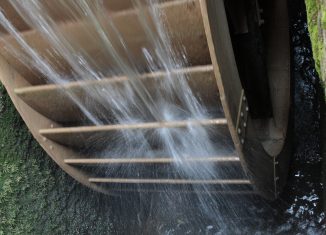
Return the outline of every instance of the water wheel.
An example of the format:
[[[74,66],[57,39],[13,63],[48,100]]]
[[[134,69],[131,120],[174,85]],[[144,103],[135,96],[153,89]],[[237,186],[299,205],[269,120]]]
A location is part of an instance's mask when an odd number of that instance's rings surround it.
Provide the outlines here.
[[[86,125],[83,121],[85,116],[78,106],[64,91],[73,92],[81,101],[91,102],[85,98],[84,87],[99,88],[114,84],[117,90],[129,78],[123,74],[119,77],[109,77],[96,81],[72,81],[62,85],[49,83],[47,78],[32,70],[18,59],[7,47],[13,48],[17,51],[22,51],[21,42],[13,34],[2,28],[2,39],[0,43],[0,78],[22,118],[35,138],[52,159],[65,171],[79,182],[93,189],[104,193],[113,194],[123,191],[137,190],[154,191],[160,189],[160,185],[174,189],[179,185],[212,185],[217,192],[222,192],[225,185],[229,185],[227,193],[259,193],[268,198],[276,198],[286,182],[289,160],[287,138],[290,107],[290,78],[288,17],[286,1],[243,1],[239,4],[234,1],[212,0],[163,0],[158,4],[163,16],[162,20],[168,27],[172,41],[176,41],[186,49],[189,66],[177,69],[171,73],[173,78],[180,74],[186,74],[189,79],[189,84],[194,93],[202,93],[202,102],[210,102],[218,111],[213,119],[191,121],[187,120],[107,125]],[[161,171],[168,168],[174,161],[168,156],[153,158],[142,157],[136,158],[104,156],[87,156],[79,150],[93,144],[91,136],[113,136],[120,130],[145,131],[163,128],[183,128],[190,126],[200,125],[215,129],[224,138],[216,138],[216,144],[221,148],[220,155],[200,158],[190,156],[186,161],[191,164],[208,164],[231,170],[227,174],[215,179],[175,178],[163,173],[158,178],[151,174],[140,177],[131,174],[126,176],[103,174],[100,169],[108,167],[141,166]],[[147,41],[141,31],[141,26],[137,16],[139,9],[132,7],[131,1],[107,0],[105,4],[117,28],[126,40],[127,46],[133,53],[141,58],[140,46]],[[101,52],[101,46],[90,43],[89,35],[85,35],[80,24],[76,22],[69,23],[65,12],[57,11],[55,2],[47,1],[58,25],[72,41],[76,42],[86,52],[93,55],[93,59],[103,71],[112,61],[108,61]],[[19,37],[41,55],[47,54],[51,46],[38,31],[29,27],[9,3],[5,0],[0,2],[5,14],[19,32]],[[141,78],[149,91],[158,80],[166,78],[163,70],[155,73],[144,73]],[[69,70],[65,61],[59,56],[52,56],[53,63],[60,63],[62,71]],[[101,104],[101,99],[91,100],[92,104]],[[261,26],[263,17],[266,23]],[[139,64],[146,63],[140,59]],[[266,11],[261,13],[261,7]]]

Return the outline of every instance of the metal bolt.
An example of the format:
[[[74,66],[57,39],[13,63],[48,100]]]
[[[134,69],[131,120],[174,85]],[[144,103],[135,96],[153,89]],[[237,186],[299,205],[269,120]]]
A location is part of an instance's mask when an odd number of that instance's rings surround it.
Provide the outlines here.
[[[244,117],[244,113],[242,111],[240,115],[242,116],[240,117]]]
[[[238,134],[241,134],[241,129],[239,127],[238,132]]]
[[[244,144],[245,140],[243,139],[241,139],[241,143]]]
[[[47,139],[48,138],[44,137],[42,138],[45,143],[47,140]]]
[[[246,97],[244,95],[243,97],[243,101],[246,101]]]
[[[50,149],[53,150],[53,146],[51,145],[50,144]]]
[[[54,128],[54,125],[52,124],[49,126],[52,128]]]
[[[247,123],[245,121],[243,124],[243,127],[247,127]]]
[[[246,110],[247,113],[249,111],[249,107],[247,105]]]

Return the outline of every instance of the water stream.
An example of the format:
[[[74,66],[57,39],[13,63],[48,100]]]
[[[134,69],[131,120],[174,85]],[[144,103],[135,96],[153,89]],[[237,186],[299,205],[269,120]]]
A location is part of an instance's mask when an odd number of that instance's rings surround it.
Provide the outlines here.
[[[30,27],[38,32],[50,46],[45,53],[38,51],[23,38],[15,27],[5,16],[5,12],[0,14],[0,23],[15,41],[16,46],[4,36],[2,39],[7,51],[13,55],[34,73],[46,78],[46,82],[60,85],[64,94],[74,101],[87,119],[83,121],[88,125],[122,124],[136,124],[153,122],[180,121],[187,120],[185,128],[161,128],[153,130],[131,130],[123,129],[116,132],[114,136],[94,135],[90,138],[86,148],[81,151],[92,156],[136,158],[143,157],[153,158],[159,156],[172,158],[174,163],[172,167],[165,169],[166,178],[206,179],[205,180],[224,178],[231,173],[241,176],[245,174],[237,168],[218,170],[211,164],[194,164],[186,161],[189,157],[194,158],[216,156],[223,156],[225,152],[234,154],[232,143],[225,141],[225,133],[220,133],[213,128],[195,124],[199,121],[217,118],[222,114],[221,107],[216,106],[208,107],[201,101],[202,97],[194,92],[189,85],[191,78],[185,73],[175,73],[174,71],[188,66],[187,55],[182,47],[178,48],[172,46],[168,29],[163,23],[164,16],[158,7],[158,1],[149,1],[147,9],[140,0],[134,0],[134,7],[137,7],[136,16],[146,39],[145,45],[141,45],[141,55],[134,55],[116,25],[112,15],[107,13],[103,1],[58,1],[57,6],[64,12],[68,12],[67,30],[55,21],[46,3],[38,0],[29,1],[11,0],[11,4]],[[224,197],[217,198],[212,192],[213,186],[203,184],[183,185],[180,191],[192,189],[191,195],[171,191],[165,187],[159,187],[164,193],[151,196],[139,194],[142,201],[168,201],[181,205],[168,213],[170,215],[184,214],[188,203],[196,203],[200,213],[215,221],[216,227],[224,231],[228,229],[220,207],[233,214],[230,218],[239,218],[239,212],[231,207]],[[89,54],[70,37],[69,24],[75,24],[94,45],[101,45],[102,57],[108,61],[104,70],[98,63],[93,55]],[[80,97],[64,86],[69,81],[97,81],[107,78],[120,79],[124,75],[128,80],[103,87],[82,87],[86,96]],[[146,170],[145,166],[137,167],[127,165],[109,168],[100,174],[117,176],[121,178],[148,175],[155,176],[161,173]],[[143,72],[152,73],[157,71],[164,72],[163,78],[157,79],[156,84],[149,89],[142,77]],[[154,213],[156,205],[148,204],[151,219],[158,219],[159,214]],[[228,190],[227,185],[222,185],[222,190]],[[101,146],[100,150],[93,146]]]

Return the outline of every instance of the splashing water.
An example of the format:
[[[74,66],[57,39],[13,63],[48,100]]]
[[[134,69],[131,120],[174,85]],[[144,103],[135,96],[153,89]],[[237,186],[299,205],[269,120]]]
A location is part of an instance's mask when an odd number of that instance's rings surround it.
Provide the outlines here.
[[[216,105],[210,106],[205,104],[201,95],[194,92],[191,83],[191,77],[181,71],[191,64],[187,61],[187,53],[179,42],[171,42],[169,27],[164,20],[165,16],[159,7],[161,3],[157,0],[147,1],[133,0],[134,9],[127,10],[135,12],[135,19],[140,25],[140,34],[146,35],[146,42],[137,53],[129,46],[128,39],[121,32],[114,17],[116,13],[106,7],[104,1],[73,0],[69,1],[63,0],[56,1],[56,5],[64,14],[64,22],[58,22],[47,1],[35,0],[10,0],[11,4],[32,30],[37,31],[50,46],[45,53],[38,51],[25,40],[20,33],[6,17],[4,12],[0,12],[0,23],[15,40],[14,44],[5,37],[1,38],[7,51],[13,55],[37,76],[45,77],[48,83],[59,84],[63,94],[67,96],[75,103],[86,118],[83,122],[88,125],[133,124],[189,120],[189,124],[184,128],[161,128],[153,130],[118,130],[114,136],[91,136],[89,140],[92,146],[82,150],[83,154],[115,158],[120,157],[136,158],[143,157],[152,158],[163,156],[172,158],[174,163],[173,167],[166,167],[168,177],[181,176],[186,178],[213,179],[223,178],[231,172],[216,169],[212,164],[192,164],[185,160],[192,158],[221,156],[227,152],[234,153],[233,144],[224,139],[224,134],[202,125],[191,125],[195,121],[206,120],[218,117],[224,112]],[[164,194],[156,200],[180,202],[181,211],[185,212],[188,203],[195,203],[200,209],[200,213],[208,215],[218,226],[220,231],[226,231],[224,207],[236,220],[241,211],[231,208],[223,197],[216,198],[211,191],[215,188],[207,185],[192,185],[192,189],[195,193],[195,201],[192,196],[170,192],[168,188],[163,188]],[[90,45],[100,45],[99,58],[84,49],[71,35],[72,26],[76,27],[85,37]],[[129,164],[126,168],[121,166],[106,169],[106,174],[127,176],[145,174],[145,167],[135,167]],[[107,82],[105,86],[82,86],[84,97],[80,97],[66,86],[69,82],[86,82],[107,80],[108,76],[113,82]],[[154,78],[149,74],[160,74],[159,78]],[[159,172],[150,172],[151,176]],[[206,227],[207,232],[213,227]],[[170,215],[174,214],[168,209]],[[228,188],[223,186],[224,191]]]

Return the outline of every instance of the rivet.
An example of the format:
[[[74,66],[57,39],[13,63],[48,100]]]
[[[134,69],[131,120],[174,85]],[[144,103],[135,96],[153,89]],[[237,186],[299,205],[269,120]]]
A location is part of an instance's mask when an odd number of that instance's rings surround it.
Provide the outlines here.
[[[45,143],[47,140],[47,139],[48,138],[44,137],[42,138]]]
[[[243,127],[247,127],[247,123],[245,121],[243,124]]]
[[[243,97],[243,101],[246,101],[246,97],[244,95]]]
[[[246,108],[246,112],[250,111],[249,110],[248,105]]]
[[[240,117],[244,117],[244,113],[242,111],[240,115],[242,116]]]
[[[53,146],[51,145],[50,144],[50,149],[53,150]]]
[[[275,165],[278,165],[280,163],[277,161],[275,161]]]
[[[241,134],[241,129],[239,127],[238,132],[238,134]]]
[[[54,128],[54,125],[52,124],[49,126],[52,128]]]
[[[275,181],[278,181],[279,179],[279,177],[277,177],[276,176]]]
[[[245,140],[243,139],[241,139],[241,143],[244,144]]]

